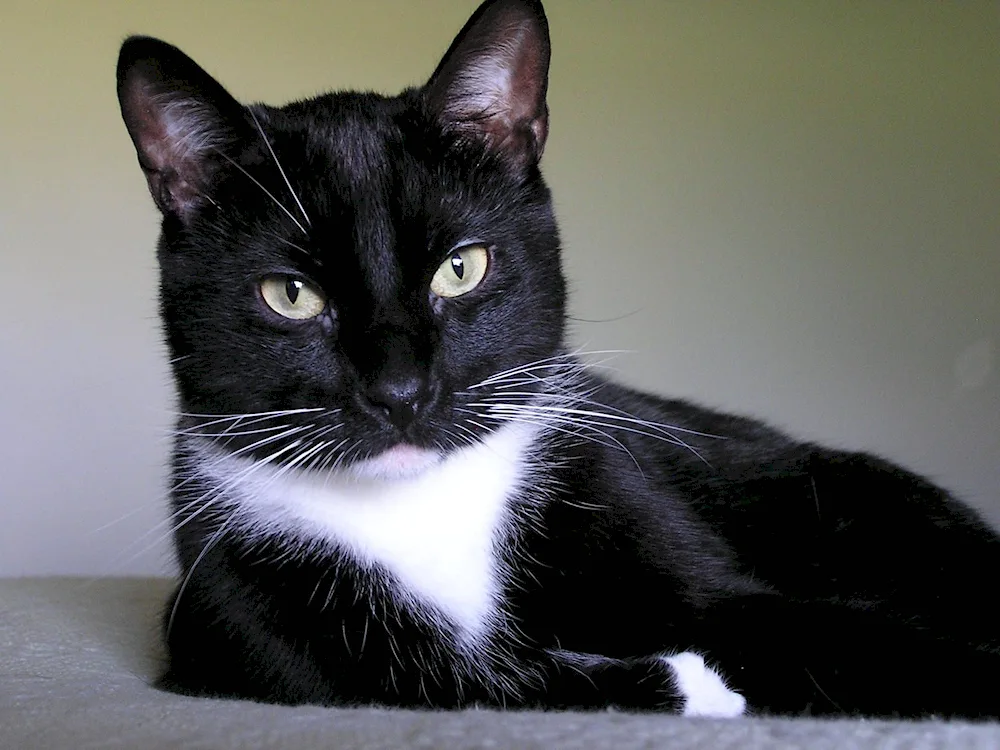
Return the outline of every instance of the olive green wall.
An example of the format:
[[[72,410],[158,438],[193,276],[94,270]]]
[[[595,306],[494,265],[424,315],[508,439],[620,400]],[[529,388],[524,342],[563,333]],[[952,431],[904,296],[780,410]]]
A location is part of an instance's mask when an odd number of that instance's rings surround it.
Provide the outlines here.
[[[624,381],[770,419],[802,436],[880,451],[956,489],[1000,523],[1000,291],[1000,7],[994,2],[704,2],[549,0],[554,51],[550,90],[551,134],[543,165],[555,195],[573,294],[574,340],[590,349],[628,349],[613,362]],[[474,6],[470,1],[316,2],[9,2],[0,7],[0,424],[0,574],[142,572],[169,569],[169,552],[155,526],[160,520],[172,394],[156,321],[154,247],[158,221],[117,110],[113,79],[117,46],[128,32],[158,35],[181,46],[241,98],[279,102],[342,86],[392,91],[424,79]]]

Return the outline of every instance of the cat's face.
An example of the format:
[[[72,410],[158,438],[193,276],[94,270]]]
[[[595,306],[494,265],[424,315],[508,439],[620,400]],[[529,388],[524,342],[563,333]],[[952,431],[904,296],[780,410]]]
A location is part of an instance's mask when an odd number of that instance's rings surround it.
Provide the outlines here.
[[[183,410],[192,416],[181,424],[193,433],[224,436],[227,449],[298,466],[360,466],[385,475],[415,470],[493,428],[479,406],[497,384],[493,376],[559,354],[563,337],[564,287],[549,195],[537,167],[548,129],[544,97],[549,45],[544,17],[536,3],[505,0],[485,3],[457,39],[426,87],[393,98],[353,93],[329,95],[279,108],[241,106],[186,56],[163,42],[142,38],[126,41],[119,66],[119,90],[124,116],[164,221],[160,251],[162,311]],[[530,377],[518,388],[532,390]]]

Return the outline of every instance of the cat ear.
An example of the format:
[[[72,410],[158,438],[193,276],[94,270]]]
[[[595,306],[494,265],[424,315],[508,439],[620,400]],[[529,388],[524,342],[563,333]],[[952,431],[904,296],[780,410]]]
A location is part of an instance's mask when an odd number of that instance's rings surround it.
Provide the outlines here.
[[[151,194],[161,212],[185,219],[205,198],[205,192],[224,152],[238,137],[238,128],[246,122],[241,105],[218,83],[180,50],[162,41],[147,37],[131,37],[122,44],[117,67],[118,94],[123,118],[136,149],[140,165],[146,176]]]
[[[506,154],[522,164],[537,162],[543,151],[548,130],[548,112],[546,102],[547,78],[550,55],[548,25],[541,3],[534,0],[487,0],[476,11],[454,41],[425,88],[425,95],[431,111],[446,127],[484,139],[490,148]]]

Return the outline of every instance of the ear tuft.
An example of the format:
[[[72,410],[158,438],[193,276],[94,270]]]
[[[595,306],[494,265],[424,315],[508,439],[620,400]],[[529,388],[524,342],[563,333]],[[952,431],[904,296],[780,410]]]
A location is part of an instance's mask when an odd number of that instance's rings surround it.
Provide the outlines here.
[[[152,197],[162,213],[186,218],[203,200],[219,158],[238,136],[238,130],[245,121],[242,107],[210,76],[182,52],[171,45],[150,37],[130,37],[122,46],[118,63],[118,94],[124,121],[135,146],[140,165],[146,175]]]
[[[491,149],[506,155],[522,165],[537,162],[543,152],[548,130],[548,113],[546,99],[550,46],[547,20],[540,2],[532,0],[486,0],[470,19],[454,41],[425,88],[424,93],[431,112],[448,128],[484,140]]]

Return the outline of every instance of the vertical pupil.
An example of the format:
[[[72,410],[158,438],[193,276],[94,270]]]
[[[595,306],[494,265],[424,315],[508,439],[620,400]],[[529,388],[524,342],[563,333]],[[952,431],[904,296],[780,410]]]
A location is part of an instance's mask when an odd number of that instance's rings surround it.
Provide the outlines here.
[[[299,293],[303,285],[303,282],[296,280],[290,279],[286,281],[286,286],[285,288],[287,297],[290,303],[294,305],[299,295]]]
[[[454,254],[451,259],[451,265],[454,272],[459,279],[464,278],[464,262],[459,254]]]

